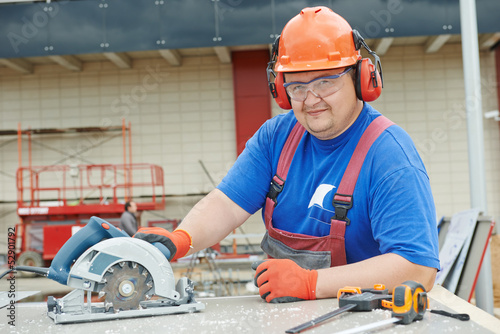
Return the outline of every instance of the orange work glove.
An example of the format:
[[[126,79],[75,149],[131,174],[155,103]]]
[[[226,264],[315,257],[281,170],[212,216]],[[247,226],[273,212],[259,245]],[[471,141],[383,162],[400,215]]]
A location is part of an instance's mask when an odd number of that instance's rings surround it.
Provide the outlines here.
[[[310,270],[302,268],[293,261],[289,259],[272,259],[263,261],[252,263],[252,269],[256,270],[254,281],[255,285],[259,288],[259,295],[269,303],[279,303],[296,301],[301,300],[312,300],[316,299],[316,287],[318,272],[315,270]]]
[[[149,227],[144,228],[140,228],[137,232],[133,237],[144,240],[151,243],[159,242],[160,243],[167,247],[170,252],[170,256],[169,261],[173,261],[177,259],[185,256],[188,252],[192,245],[192,241],[191,237],[188,232],[181,229],[178,229],[172,232],[170,232],[163,228],[157,227]]]

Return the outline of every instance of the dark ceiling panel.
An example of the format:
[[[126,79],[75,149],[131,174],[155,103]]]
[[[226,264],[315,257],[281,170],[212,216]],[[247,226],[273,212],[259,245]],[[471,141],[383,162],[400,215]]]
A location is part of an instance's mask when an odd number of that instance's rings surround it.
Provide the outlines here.
[[[164,2],[160,7],[160,25],[162,48],[171,49],[182,48],[205,47],[212,46],[219,43],[213,39],[216,37],[215,10],[216,2],[211,0],[170,0]]]
[[[160,39],[160,1],[137,1],[107,0],[106,2],[99,1],[101,6],[103,3],[107,6],[103,9],[104,15],[103,25],[104,33],[103,39],[104,45],[104,51],[122,52],[129,51],[132,44],[135,50],[150,50],[156,48]]]
[[[103,48],[105,28],[103,24],[104,13],[105,9],[101,1],[97,0],[87,0],[85,1],[75,1],[71,3],[65,2],[53,2],[49,4],[43,4],[46,9],[53,13],[48,24],[49,34],[49,54],[63,55],[72,54],[93,53],[102,52]]]
[[[271,43],[276,39],[272,36],[272,16],[273,12],[271,6],[271,1],[267,0],[256,0],[250,1],[235,0],[231,1],[217,1],[219,42],[229,45],[242,45],[242,41],[245,41],[247,45]]]
[[[47,50],[43,50],[48,46],[48,25],[50,17],[40,4],[18,4],[16,5],[4,5],[0,6],[0,57],[5,58],[12,58],[45,55]]]
[[[326,5],[341,15],[366,38],[398,37],[449,34],[460,34],[459,0],[331,0],[323,1],[301,0],[109,0],[74,0],[61,1],[9,4],[0,4],[0,58],[12,58],[61,54],[78,54],[102,52],[118,52],[168,49],[261,44],[271,43],[289,19],[298,14],[301,9],[309,6]],[[500,0],[477,0],[478,28],[479,33],[500,32],[500,21],[497,16],[500,11]]]

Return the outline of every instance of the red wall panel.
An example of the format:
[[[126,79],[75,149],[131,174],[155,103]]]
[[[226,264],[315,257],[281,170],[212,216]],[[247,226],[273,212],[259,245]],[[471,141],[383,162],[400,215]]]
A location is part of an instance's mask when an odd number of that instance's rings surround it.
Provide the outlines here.
[[[270,93],[268,87],[266,72],[267,64],[269,60],[269,52],[266,50],[258,50],[254,51],[236,51],[232,53],[234,95],[235,105],[236,138],[237,150],[238,156],[243,150],[246,142],[265,121],[271,117],[271,108]]]

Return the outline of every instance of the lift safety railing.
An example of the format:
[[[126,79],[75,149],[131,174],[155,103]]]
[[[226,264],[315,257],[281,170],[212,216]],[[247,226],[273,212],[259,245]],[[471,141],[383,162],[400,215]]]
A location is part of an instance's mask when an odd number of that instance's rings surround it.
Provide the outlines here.
[[[16,176],[18,208],[28,207],[32,208],[41,207],[68,207],[83,206],[91,204],[108,205],[122,204],[133,196],[145,198],[139,204],[142,209],[150,209],[161,208],[165,206],[163,168],[157,165],[144,163],[135,163],[133,164],[95,164],[61,165],[22,167],[18,168]]]

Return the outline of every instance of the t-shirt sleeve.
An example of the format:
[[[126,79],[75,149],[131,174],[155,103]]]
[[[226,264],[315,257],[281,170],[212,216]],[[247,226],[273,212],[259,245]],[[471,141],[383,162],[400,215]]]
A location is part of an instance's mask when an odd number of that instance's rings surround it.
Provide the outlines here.
[[[394,171],[383,179],[372,194],[370,215],[374,239],[380,244],[380,253],[395,253],[414,263],[439,269],[439,258],[437,226],[434,203],[426,171],[415,166],[409,165]]]

